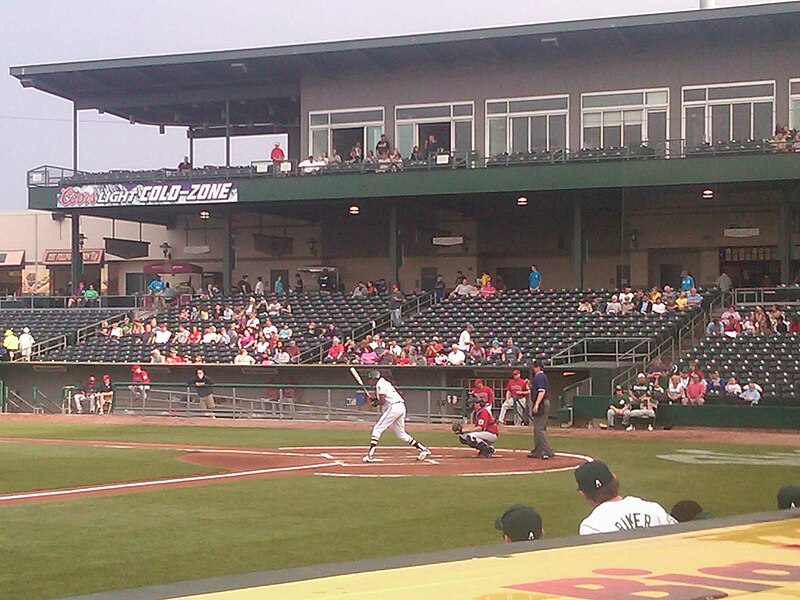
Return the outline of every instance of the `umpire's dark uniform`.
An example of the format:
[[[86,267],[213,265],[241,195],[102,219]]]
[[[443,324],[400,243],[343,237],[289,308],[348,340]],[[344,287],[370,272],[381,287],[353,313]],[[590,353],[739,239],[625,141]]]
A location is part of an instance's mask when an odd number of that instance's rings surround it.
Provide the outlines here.
[[[555,454],[549,443],[546,432],[548,422],[550,403],[548,397],[548,382],[547,377],[543,370],[541,363],[536,362],[534,365],[534,375],[531,382],[531,411],[540,394],[543,393],[542,399],[539,405],[539,410],[533,413],[533,427],[534,447],[528,456],[532,458],[548,459]]]

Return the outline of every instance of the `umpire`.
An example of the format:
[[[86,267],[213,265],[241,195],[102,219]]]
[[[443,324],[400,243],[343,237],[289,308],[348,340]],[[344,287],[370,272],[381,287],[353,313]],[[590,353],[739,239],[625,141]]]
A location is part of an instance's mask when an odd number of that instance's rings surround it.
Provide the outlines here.
[[[549,443],[546,432],[548,422],[550,403],[548,397],[548,380],[543,368],[543,364],[536,360],[533,364],[533,377],[531,383],[531,397],[532,405],[531,409],[533,424],[533,435],[534,447],[527,457],[546,460],[553,456],[554,452]]]

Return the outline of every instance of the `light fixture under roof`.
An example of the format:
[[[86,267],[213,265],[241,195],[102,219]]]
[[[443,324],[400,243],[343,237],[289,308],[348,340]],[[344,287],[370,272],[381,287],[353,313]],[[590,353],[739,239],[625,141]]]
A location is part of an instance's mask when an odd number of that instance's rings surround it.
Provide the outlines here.
[[[710,188],[707,188],[703,190],[702,194],[702,198],[705,200],[709,200],[713,199],[715,195],[714,190]]]
[[[199,214],[199,218],[202,220],[206,220],[210,219],[210,212],[206,210],[202,210]]]
[[[519,196],[516,201],[517,205],[520,206],[527,206],[528,204],[528,198],[525,196]]]
[[[352,215],[359,215],[360,213],[360,207],[357,205],[351,205],[348,210],[349,214]]]

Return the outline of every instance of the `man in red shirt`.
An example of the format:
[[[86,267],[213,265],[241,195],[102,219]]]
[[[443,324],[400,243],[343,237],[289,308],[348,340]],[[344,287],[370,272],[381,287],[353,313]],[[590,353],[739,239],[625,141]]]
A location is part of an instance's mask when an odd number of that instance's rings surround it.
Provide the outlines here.
[[[283,150],[280,146],[280,142],[275,142],[275,143],[270,155],[270,158],[273,162],[273,167],[275,173],[279,172],[281,164],[285,159],[285,154]]]
[[[506,413],[510,408],[514,415],[514,421],[517,426],[521,422],[527,420],[526,409],[528,399],[532,393],[527,379],[522,378],[520,370],[516,369],[513,372],[512,377],[508,382],[506,388],[506,396],[505,400],[502,404],[498,421],[504,424]]]
[[[494,445],[498,436],[498,427],[491,413],[484,405],[482,397],[478,396],[472,396],[473,410],[471,424],[462,425],[461,432],[457,435],[460,443],[479,450],[478,456],[482,458],[489,458],[494,454],[495,450]]]
[[[491,413],[495,400],[495,395],[493,390],[483,382],[481,378],[476,378],[471,392],[473,396],[479,397],[484,401],[484,405]]]
[[[137,400],[145,402],[150,388],[150,379],[148,373],[138,364],[134,364],[131,369],[131,382],[134,384],[129,387],[132,394],[132,398],[135,402]]]

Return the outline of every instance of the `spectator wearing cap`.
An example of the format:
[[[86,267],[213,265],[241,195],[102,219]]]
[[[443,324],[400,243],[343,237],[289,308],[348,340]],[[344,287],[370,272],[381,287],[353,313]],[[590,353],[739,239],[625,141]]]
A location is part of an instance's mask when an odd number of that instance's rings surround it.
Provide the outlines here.
[[[755,406],[759,404],[761,399],[761,394],[757,384],[753,381],[748,381],[746,386],[739,395],[740,399],[751,406]]]
[[[32,353],[32,349],[35,341],[28,327],[23,327],[22,333],[19,337],[19,348],[20,356],[22,361],[30,361]]]
[[[531,394],[530,386],[528,380],[523,378],[519,369],[515,369],[512,373],[512,378],[507,382],[506,387],[505,401],[501,404],[501,408],[498,420],[499,423],[504,424],[507,412],[510,408],[514,416],[514,420],[515,424],[519,424],[527,418],[526,406]]]
[[[647,381],[646,373],[638,373],[636,382],[630,387],[629,394],[630,412],[628,416],[628,422],[632,418],[646,418],[655,419],[655,413],[652,401],[652,384]],[[627,431],[632,431],[634,428],[632,424],[628,423],[626,427]],[[651,422],[647,428],[652,431],[654,429]]]
[[[113,409],[113,387],[109,373],[102,376],[102,381],[98,389],[99,392],[97,398],[98,414],[102,415],[111,413]]]
[[[498,361],[502,359],[504,350],[500,343],[499,339],[496,338],[492,340],[491,344],[487,350],[486,354],[488,359],[493,362]]]
[[[619,481],[604,462],[597,460],[582,464],[574,473],[580,495],[592,506],[592,512],[580,523],[579,534],[584,535],[614,532],[676,524],[677,522],[661,505],[632,496],[622,497],[619,492]]]
[[[19,349],[19,339],[11,328],[9,328],[4,332],[3,347],[5,348],[7,355],[7,360],[12,361],[14,360]]]
[[[703,510],[702,506],[697,502],[693,500],[682,500],[674,504],[669,514],[679,523],[714,518],[713,514]]]
[[[270,154],[270,158],[273,163],[273,168],[275,173],[279,173],[281,164],[285,159],[285,153],[281,147],[280,142],[275,142]]]
[[[607,424],[609,429],[614,429],[616,418],[621,418],[623,426],[627,428],[630,421],[630,414],[631,410],[628,398],[625,394],[622,386],[616,386],[613,397],[609,405],[607,412]]]
[[[132,385],[128,387],[131,392],[133,401],[139,401],[146,402],[151,382],[149,375],[139,364],[134,364],[131,369],[131,379]]]
[[[777,493],[777,506],[779,510],[800,508],[800,486],[796,485],[789,485],[780,488]]]
[[[539,513],[529,506],[518,504],[514,504],[505,511],[502,516],[498,517],[494,523],[495,529],[503,532],[503,536],[505,543],[538,540],[542,538],[544,533],[542,519]]]

